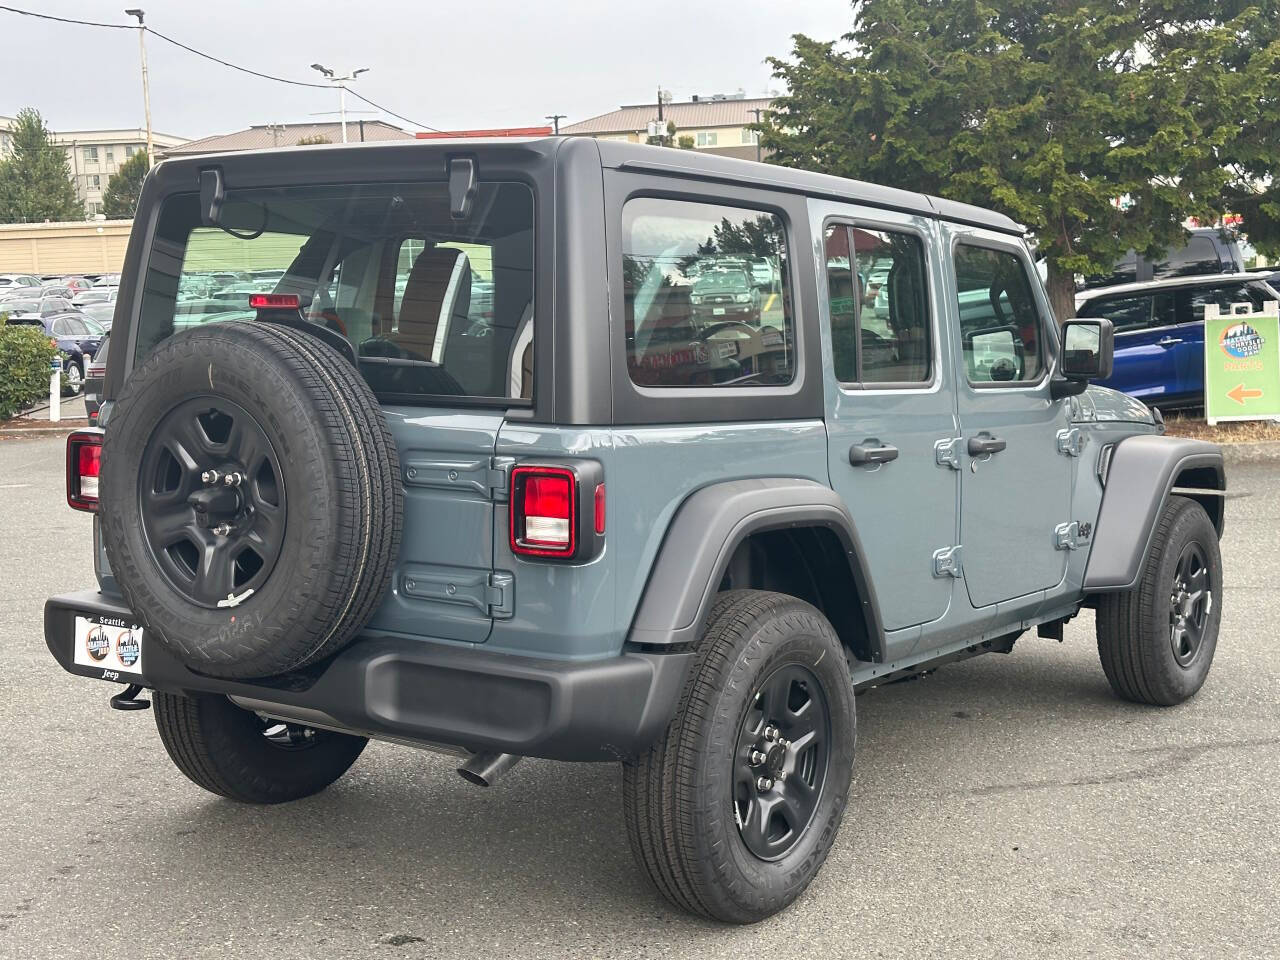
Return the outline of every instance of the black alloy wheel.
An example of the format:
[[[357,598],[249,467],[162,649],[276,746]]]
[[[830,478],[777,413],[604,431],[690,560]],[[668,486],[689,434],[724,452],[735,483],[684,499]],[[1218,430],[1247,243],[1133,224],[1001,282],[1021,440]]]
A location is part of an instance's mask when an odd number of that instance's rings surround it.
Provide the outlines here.
[[[827,697],[818,678],[804,666],[787,663],[764,679],[747,705],[737,739],[734,761],[733,811],[739,834],[751,853],[765,861],[777,860],[787,854],[803,835],[817,808],[829,765],[830,723]]]
[[[263,586],[279,558],[284,540],[286,493],[280,461],[261,425],[242,407],[223,397],[195,397],[177,406],[158,423],[142,455],[139,494],[143,531],[152,560],[182,596],[206,609],[233,606]]]
[[[1202,648],[1207,623],[1213,606],[1213,596],[1205,551],[1198,541],[1193,540],[1184,546],[1176,565],[1169,612],[1170,639],[1173,655],[1180,667],[1189,667]]]

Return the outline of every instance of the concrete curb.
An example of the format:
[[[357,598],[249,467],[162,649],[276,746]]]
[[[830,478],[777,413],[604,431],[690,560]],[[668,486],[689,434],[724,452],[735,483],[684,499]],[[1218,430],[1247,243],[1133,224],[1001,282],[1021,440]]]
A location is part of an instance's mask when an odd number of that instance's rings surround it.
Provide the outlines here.
[[[37,437],[56,435],[65,435],[77,430],[90,426],[87,420],[62,421],[58,424],[39,427],[32,427],[10,428],[0,427],[0,440],[7,439],[14,439],[28,436]]]
[[[1280,441],[1264,441],[1260,442],[1233,444],[1222,444],[1220,448],[1223,454],[1224,462],[1228,464],[1247,464],[1280,461]]]

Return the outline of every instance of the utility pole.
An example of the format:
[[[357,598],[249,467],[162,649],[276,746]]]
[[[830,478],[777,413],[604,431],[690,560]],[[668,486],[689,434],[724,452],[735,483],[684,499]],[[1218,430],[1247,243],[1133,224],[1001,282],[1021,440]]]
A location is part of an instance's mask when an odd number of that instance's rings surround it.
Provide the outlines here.
[[[368,72],[368,68],[360,68],[345,76],[338,76],[336,72],[318,63],[312,63],[311,68],[321,73],[330,82],[338,86],[340,93],[340,114],[342,143],[348,143],[346,115],[346,95],[347,89],[346,84],[355,80],[361,73]]]
[[[553,121],[553,127],[554,135],[559,135],[559,121],[567,116],[559,113],[552,115],[547,115],[544,119],[549,119]]]
[[[657,91],[657,100],[658,120],[660,123],[664,120],[663,105],[663,93],[661,84],[658,84]]]
[[[140,48],[141,70],[146,130],[146,145],[149,168],[155,164],[151,111],[149,96],[149,75],[145,47],[145,11],[138,8],[131,8],[124,11],[126,15],[136,17],[138,24],[138,35]]]
[[[756,149],[756,160],[758,163],[761,159],[761,148],[759,131],[753,131]],[[763,110],[762,108],[754,108],[748,112],[754,113],[756,123],[758,126]]]

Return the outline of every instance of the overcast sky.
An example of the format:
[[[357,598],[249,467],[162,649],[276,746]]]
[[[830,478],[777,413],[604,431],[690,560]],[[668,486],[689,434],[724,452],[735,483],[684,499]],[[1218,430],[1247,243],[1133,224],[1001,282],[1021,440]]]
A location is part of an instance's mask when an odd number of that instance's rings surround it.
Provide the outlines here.
[[[852,26],[849,0],[653,0],[624,4],[603,0],[460,0],[215,0],[132,0],[144,5],[149,25],[183,42],[244,66],[296,80],[320,80],[307,66],[315,61],[337,69],[371,68],[354,89],[419,123],[443,129],[534,125],[551,113],[567,114],[569,123],[612,110],[624,103],[652,102],[659,82],[678,99],[744,89],[750,97],[777,87],[764,58],[790,53],[792,33],[834,40]],[[24,105],[37,107],[53,130],[143,126],[137,33],[51,23],[0,11],[0,115],[11,116]],[[194,138],[257,124],[337,119],[314,115],[339,108],[337,91],[299,88],[243,75],[148,37],[154,130]],[[65,17],[126,24],[125,0],[5,0],[9,5]],[[349,111],[365,107],[350,100]]]

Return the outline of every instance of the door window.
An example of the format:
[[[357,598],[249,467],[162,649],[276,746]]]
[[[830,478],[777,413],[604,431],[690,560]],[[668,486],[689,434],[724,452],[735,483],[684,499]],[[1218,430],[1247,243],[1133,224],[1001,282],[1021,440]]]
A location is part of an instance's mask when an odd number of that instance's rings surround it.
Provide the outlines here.
[[[639,197],[628,201],[623,210],[623,276],[627,365],[632,382],[644,387],[695,387],[774,386],[790,384],[795,376],[795,344],[785,232],[781,218],[763,211],[717,204]],[[762,259],[770,269],[758,269]]]
[[[872,230],[842,224],[829,227],[826,232],[827,289],[831,320],[834,366],[838,380],[844,383],[907,384],[928,382],[930,375],[931,339],[923,242],[917,235],[895,231]]]
[[[1244,303],[1250,304],[1253,312],[1259,311],[1267,298],[1261,290],[1251,285],[1241,284],[1194,289],[1189,292],[1190,316],[1192,322],[1203,322],[1206,304],[1216,304],[1223,315],[1230,314],[1233,304]]]
[[[1039,380],[1043,369],[1042,342],[1043,326],[1024,259],[1012,252],[962,243],[954,251],[964,362],[969,383],[980,386],[996,383],[1025,383]]]
[[[1150,326],[1152,321],[1153,299],[1150,294],[1131,297],[1101,298],[1090,301],[1082,307],[1078,313],[1079,317],[1098,318],[1106,318],[1112,321],[1116,334],[1141,329]]]

